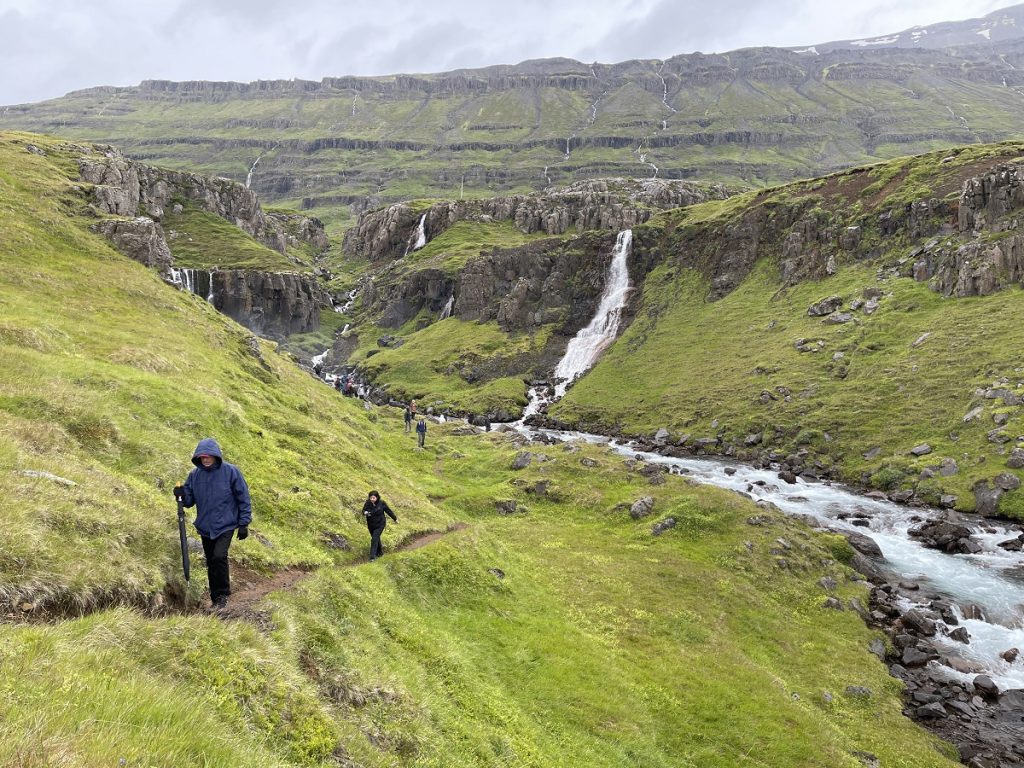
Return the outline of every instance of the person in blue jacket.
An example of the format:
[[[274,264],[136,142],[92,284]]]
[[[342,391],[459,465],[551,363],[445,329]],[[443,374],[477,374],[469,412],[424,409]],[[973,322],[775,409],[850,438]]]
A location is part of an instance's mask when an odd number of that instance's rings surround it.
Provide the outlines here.
[[[231,592],[228,558],[228,552],[233,535],[237,529],[239,541],[248,537],[248,526],[252,518],[251,501],[248,486],[240,470],[234,465],[223,461],[221,449],[213,438],[204,438],[198,443],[191,460],[195,466],[184,483],[175,486],[174,495],[187,508],[194,506],[198,509],[194,525],[200,535],[205,553],[212,606],[218,609],[224,608]]]

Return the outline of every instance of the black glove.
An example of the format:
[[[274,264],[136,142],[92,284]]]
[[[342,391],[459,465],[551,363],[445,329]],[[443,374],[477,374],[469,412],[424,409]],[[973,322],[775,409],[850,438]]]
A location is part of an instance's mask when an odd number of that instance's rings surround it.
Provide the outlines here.
[[[248,526],[240,526],[238,529],[238,539],[243,540],[247,538],[249,534]]]
[[[174,497],[178,500],[183,500],[185,497],[185,489],[183,485],[179,483],[175,485],[173,489],[173,493]]]

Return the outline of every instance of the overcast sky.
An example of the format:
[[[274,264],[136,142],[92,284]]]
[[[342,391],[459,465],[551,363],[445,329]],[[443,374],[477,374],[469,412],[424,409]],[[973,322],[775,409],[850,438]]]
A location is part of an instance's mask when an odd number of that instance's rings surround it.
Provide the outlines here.
[[[432,72],[558,56],[609,63],[634,58],[666,58],[679,53],[725,51],[753,45],[794,46],[894,32],[916,25],[978,17],[1015,3],[1011,0],[633,0],[436,0],[427,4],[398,0],[160,0],[0,0],[0,105],[37,101],[97,85],[134,85],[145,79],[193,80],[321,79],[326,76]]]

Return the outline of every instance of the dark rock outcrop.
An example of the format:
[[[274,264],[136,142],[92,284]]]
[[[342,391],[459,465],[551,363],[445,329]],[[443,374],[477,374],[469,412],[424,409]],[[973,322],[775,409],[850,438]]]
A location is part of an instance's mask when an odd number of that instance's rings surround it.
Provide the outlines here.
[[[227,179],[151,167],[126,158],[113,148],[102,146],[78,160],[81,179],[93,185],[92,202],[100,212],[114,216],[135,217],[143,214],[159,222],[175,201],[188,201],[232,223],[255,239],[284,254],[290,241],[306,241],[323,250],[328,245],[322,224],[318,219],[297,215],[266,216],[255,193],[243,185]]]
[[[312,276],[290,273],[273,273],[237,270],[223,270],[211,273],[212,289],[216,308],[259,335],[275,338],[316,330],[319,326],[321,307],[329,305],[329,298]]]
[[[719,185],[703,186],[692,183],[655,179],[641,180],[612,179],[577,183],[542,195],[521,195],[487,199],[447,201],[433,205],[423,213],[402,202],[361,215],[356,226],[345,235],[344,249],[347,254],[376,261],[388,258],[402,258],[408,250],[421,217],[425,216],[424,230],[429,241],[459,221],[512,221],[518,230],[525,233],[543,232],[552,235],[561,235],[573,228],[578,232],[593,230],[620,231],[646,222],[657,208],[674,208],[728,196],[728,191]]]
[[[93,225],[92,230],[107,237],[120,252],[132,259],[166,274],[171,266],[173,259],[161,226],[149,217],[136,217],[129,219],[106,219]]]

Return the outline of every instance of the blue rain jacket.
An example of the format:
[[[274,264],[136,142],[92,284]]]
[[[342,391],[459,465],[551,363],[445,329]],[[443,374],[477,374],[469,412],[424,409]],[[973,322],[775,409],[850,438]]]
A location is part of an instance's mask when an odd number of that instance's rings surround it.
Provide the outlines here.
[[[252,517],[251,501],[248,487],[239,469],[234,465],[223,461],[221,450],[213,438],[203,438],[193,453],[192,462],[197,467],[190,473],[184,485],[184,507],[196,506],[198,512],[193,525],[201,535],[213,539],[230,530],[249,525]],[[215,462],[210,468],[202,467],[199,455],[209,455],[215,457]]]

